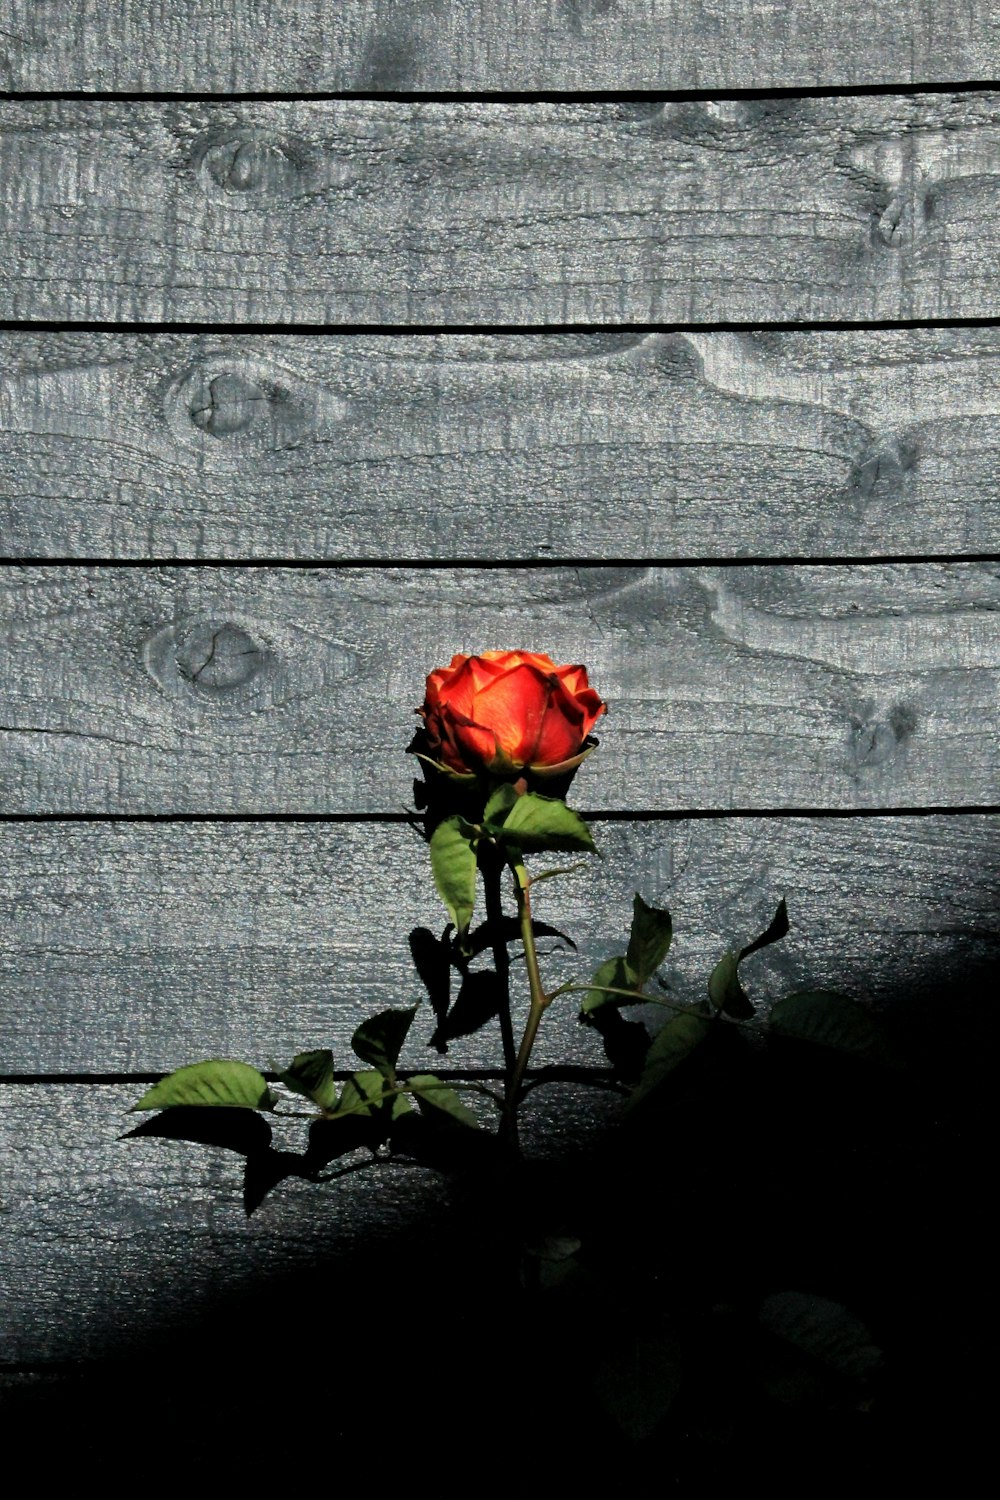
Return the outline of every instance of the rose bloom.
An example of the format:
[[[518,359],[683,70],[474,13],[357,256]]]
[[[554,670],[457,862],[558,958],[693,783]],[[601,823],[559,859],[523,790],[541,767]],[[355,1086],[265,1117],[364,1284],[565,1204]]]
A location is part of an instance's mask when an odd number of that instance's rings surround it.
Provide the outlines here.
[[[417,712],[423,717],[427,751],[436,763],[454,775],[467,776],[485,772],[503,776],[523,771],[552,776],[573,769],[588,753],[584,743],[606,706],[590,685],[583,665],[556,665],[547,654],[521,651],[487,651],[477,656],[456,654],[448,667],[434,670],[427,678],[425,703]]]

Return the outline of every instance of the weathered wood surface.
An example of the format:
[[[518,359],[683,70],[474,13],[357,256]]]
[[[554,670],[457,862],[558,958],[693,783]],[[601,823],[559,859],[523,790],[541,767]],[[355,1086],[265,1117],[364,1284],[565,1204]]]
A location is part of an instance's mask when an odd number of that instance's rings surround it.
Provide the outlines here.
[[[808,334],[564,334],[477,336],[197,336],[64,333],[0,334],[0,554],[10,557],[498,559],[885,555],[1000,551],[997,430],[1000,413],[1000,336],[990,327],[927,331]]]
[[[813,0],[782,8],[761,0],[731,0],[724,6],[696,0],[523,0],[501,8],[471,0],[425,0],[400,6],[395,0],[349,0],[337,8],[334,25],[327,0],[235,0],[222,11],[207,0],[169,6],[146,0],[105,8],[90,2],[70,9],[58,0],[7,0],[0,29],[0,88],[54,90],[77,89],[224,92],[247,90],[514,90],[751,88],[973,80],[995,77],[1000,30],[991,0],[900,0],[878,8],[857,0],[834,6]]]
[[[527,323],[920,318],[1000,314],[1000,243],[996,189],[1000,163],[1000,95],[988,93],[700,103],[440,104],[356,101],[237,104],[21,101],[0,104],[0,317],[10,319],[321,323]]]
[[[0,1070],[8,1074],[164,1071],[204,1056],[232,1056],[281,1068],[301,1049],[330,1045],[339,1069],[352,1067],[351,1033],[374,1010],[427,998],[410,959],[408,936],[418,926],[442,933],[445,913],[429,880],[425,848],[406,827],[387,825],[5,825],[0,826]],[[546,980],[587,979],[605,958],[624,949],[635,890],[674,913],[675,942],[662,975],[684,1004],[701,1000],[709,971],[727,947],[748,941],[767,925],[781,896],[788,901],[793,933],[746,964],[745,983],[758,1003],[806,986],[842,988],[878,1006],[901,1025],[922,1013],[929,994],[995,962],[1000,942],[1000,825],[995,815],[866,818],[596,823],[601,862],[538,891],[538,914],[578,943],[576,955],[551,938],[543,943]],[[503,1061],[495,1024],[451,1042],[443,1058],[427,1048],[436,1023],[426,1004],[404,1057],[408,1067],[499,1068]],[[605,1064],[599,1037],[576,1023],[577,1004],[569,997],[547,1014],[536,1054],[541,1063]]]
[[[395,813],[410,803],[415,762],[404,755],[428,671],[462,652],[508,645],[547,651],[558,661],[586,661],[610,712],[598,727],[606,745],[581,772],[577,802],[594,810],[651,810],[962,806],[993,804],[1000,790],[1000,565],[962,563],[860,567],[786,566],[726,568],[372,569],[11,567],[0,574],[1,795],[5,812]]]
[[[259,1301],[288,1273],[328,1276],[317,1306],[332,1318],[338,1299],[349,1317],[351,1291],[388,1242],[406,1235],[416,1256],[428,1215],[447,1212],[448,1182],[432,1170],[383,1164],[322,1187],[294,1178],[281,1183],[249,1222],[243,1210],[243,1160],[233,1152],[164,1140],[121,1141],[140,1117],[128,1115],[137,1089],[126,1085],[35,1085],[0,1089],[0,1202],[0,1236],[4,1313],[0,1326],[0,1362],[32,1364],[124,1353],[219,1314],[229,1296]],[[532,1091],[523,1114],[523,1139],[529,1153],[542,1158],[578,1148],[618,1106],[616,1096],[579,1085],[552,1085]],[[300,1153],[306,1140],[304,1122],[275,1123],[274,1147]],[[220,1381],[239,1378],[220,1352]],[[340,1164],[349,1166],[368,1153],[356,1152]]]

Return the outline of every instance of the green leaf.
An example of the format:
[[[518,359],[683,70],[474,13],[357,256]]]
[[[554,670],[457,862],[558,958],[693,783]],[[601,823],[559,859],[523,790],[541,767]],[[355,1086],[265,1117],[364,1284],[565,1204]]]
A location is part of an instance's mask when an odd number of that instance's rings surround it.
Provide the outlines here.
[[[885,1045],[881,1030],[865,1008],[855,1000],[834,991],[800,991],[779,1001],[771,1009],[769,1019],[771,1029],[780,1036],[796,1038],[852,1054],[872,1057],[882,1053]]]
[[[392,1120],[408,1112],[413,1108],[403,1096],[397,1093],[385,1093],[387,1081],[378,1070],[364,1070],[352,1074],[343,1086],[340,1101],[332,1118],[348,1115],[370,1116],[389,1106]]]
[[[647,905],[637,892],[634,897],[633,919],[626,958],[627,965],[636,975],[640,989],[663,963],[670,946],[672,935],[672,920],[669,911]]]
[[[373,1066],[385,1078],[392,1079],[399,1055],[416,1013],[417,1006],[405,1009],[389,1009],[365,1021],[354,1033],[351,1043],[353,1050],[361,1060]]]
[[[483,817],[485,823],[498,827],[502,825],[508,813],[518,799],[518,795],[511,783],[500,783],[494,790],[486,802]]]
[[[786,901],[782,899],[768,928],[754,940],[738,952],[732,951],[726,953],[713,970],[708,985],[709,997],[714,1007],[721,1010],[731,1017],[738,1020],[751,1019],[755,1013],[754,1008],[740,982],[738,975],[739,964],[746,958],[763,947],[773,944],[787,935],[789,928]]]
[[[623,956],[615,956],[602,963],[594,974],[591,982],[594,986],[628,990],[637,990],[636,976]],[[585,994],[581,1007],[580,1018],[586,1018],[589,1014],[606,1005],[622,1005],[642,1002],[645,997],[636,992],[633,1002],[623,996],[605,993],[604,988],[593,988]]]
[[[651,1042],[642,1075],[626,1106],[630,1110],[655,1090],[670,1073],[686,1060],[701,1042],[710,1034],[711,1022],[708,1018],[691,1012],[680,1012],[663,1026]]]
[[[736,1019],[751,1019],[756,1012],[738,978],[738,967],[741,955],[734,951],[728,951],[712,970],[708,983],[708,994],[713,1007]]]
[[[431,1118],[445,1116],[458,1124],[479,1129],[479,1122],[473,1112],[463,1104],[458,1093],[446,1085],[433,1074],[419,1074],[410,1076],[405,1087],[412,1089],[419,1109]]]
[[[768,1296],[760,1306],[760,1322],[770,1332],[848,1378],[863,1381],[874,1375],[883,1362],[883,1355],[865,1324],[841,1304],[815,1294],[796,1291],[786,1291]]]
[[[213,1106],[258,1109],[271,1109],[276,1101],[263,1076],[257,1069],[240,1061],[224,1060],[208,1060],[178,1069],[149,1089],[133,1107],[133,1111],[167,1108],[178,1106]]]
[[[680,1388],[682,1371],[680,1342],[670,1330],[659,1333],[640,1333],[629,1339],[598,1365],[593,1377],[596,1394],[603,1408],[627,1437],[636,1442],[650,1435],[665,1417]]]
[[[455,814],[438,824],[429,843],[432,872],[436,887],[447,909],[450,918],[460,936],[466,931],[471,920],[475,899],[477,864],[476,854],[468,838],[462,831],[463,820]]]
[[[556,851],[579,851],[596,852],[592,837],[584,820],[560,799],[546,797],[536,793],[526,793],[519,797],[507,815],[502,831],[503,841],[527,852]]]
[[[789,930],[789,924],[786,901],[783,897],[779,904],[774,917],[765,932],[741,950],[739,957],[741,961],[761,948],[773,944],[786,936]]]
[[[335,1107],[337,1098],[333,1072],[333,1054],[328,1048],[297,1054],[286,1071],[279,1073],[280,1080],[291,1090],[309,1098],[322,1110],[331,1110]]]

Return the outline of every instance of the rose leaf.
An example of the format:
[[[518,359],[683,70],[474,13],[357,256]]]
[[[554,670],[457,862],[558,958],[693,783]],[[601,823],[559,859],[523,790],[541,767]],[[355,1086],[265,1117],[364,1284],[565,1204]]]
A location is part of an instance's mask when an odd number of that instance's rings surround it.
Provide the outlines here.
[[[409,1077],[406,1087],[413,1091],[418,1107],[426,1116],[439,1119],[443,1116],[457,1124],[479,1129],[479,1122],[473,1112],[463,1104],[458,1093],[443,1083],[435,1074],[419,1074]]]
[[[385,1078],[393,1079],[395,1066],[418,1007],[414,1006],[406,1009],[389,1009],[363,1022],[353,1035],[351,1045],[357,1056],[372,1066]]]
[[[503,841],[522,850],[531,852],[552,851],[579,851],[596,852],[591,833],[583,819],[560,799],[545,797],[537,793],[526,793],[519,797],[507,815],[502,831]]]
[[[709,997],[714,1007],[736,1020],[745,1020],[754,1017],[754,1008],[740,982],[738,974],[739,965],[744,959],[760,949],[781,940],[789,931],[786,901],[782,899],[768,928],[752,942],[737,952],[733,950],[726,953],[713,970],[708,983]]]
[[[412,1106],[402,1095],[394,1092],[386,1093],[386,1080],[379,1070],[362,1070],[351,1075],[343,1086],[339,1103],[331,1119],[336,1120],[344,1116],[368,1116],[380,1112],[388,1105],[390,1109],[390,1118],[395,1119],[411,1110]]]
[[[593,1379],[598,1400],[605,1411],[628,1438],[635,1443],[649,1436],[662,1422],[681,1387],[682,1368],[680,1340],[665,1326],[661,1331],[639,1333],[624,1339],[616,1349],[602,1360],[594,1372]]]
[[[461,821],[456,814],[439,823],[432,836],[429,844],[432,872],[436,887],[460,936],[467,931],[474,907],[477,867],[476,853],[462,830]]]
[[[645,1066],[637,1086],[629,1099],[626,1109],[631,1109],[653,1092],[668,1075],[690,1056],[696,1048],[709,1034],[712,1022],[704,1016],[688,1011],[677,1013],[654,1037],[646,1056]]]
[[[638,991],[637,976],[623,956],[617,956],[604,961],[596,971],[591,982],[595,988],[589,990],[582,1001],[580,1015],[585,1021],[591,1013],[604,1006],[641,1003],[645,997]],[[606,993],[607,989],[636,991],[633,1001],[622,995]]]
[[[626,959],[627,966],[636,974],[639,988],[643,986],[663,962],[669,949],[672,936],[672,920],[669,911],[647,905],[637,892],[634,897],[634,912]]]
[[[817,990],[798,992],[781,999],[771,1009],[769,1019],[771,1030],[780,1036],[795,1038],[856,1055],[874,1057],[884,1052],[884,1041],[881,1030],[868,1011],[857,1001],[834,991]]]
[[[490,795],[485,805],[483,816],[484,822],[496,828],[500,827],[513,806],[518,801],[518,795],[511,784],[505,782],[499,784]]]
[[[293,1059],[288,1069],[278,1075],[281,1081],[292,1091],[310,1098],[322,1110],[331,1110],[335,1107],[337,1098],[333,1069],[333,1053],[328,1049],[320,1049],[299,1054]]]
[[[158,1082],[132,1107],[133,1111],[168,1108],[178,1106],[210,1106],[258,1109],[271,1109],[276,1101],[263,1076],[256,1068],[239,1061],[213,1059],[182,1067]]]

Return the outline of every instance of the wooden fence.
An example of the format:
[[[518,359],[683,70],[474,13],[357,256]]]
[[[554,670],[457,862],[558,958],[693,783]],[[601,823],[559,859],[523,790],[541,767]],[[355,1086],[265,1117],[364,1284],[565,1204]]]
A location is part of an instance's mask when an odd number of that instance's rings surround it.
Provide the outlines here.
[[[756,934],[786,895],[793,935],[755,960],[756,996],[806,983],[846,989],[885,1014],[969,1026],[994,974],[1000,927],[1000,494],[1000,17],[988,0],[772,5],[752,0],[547,0],[529,5],[244,0],[74,8],[61,0],[6,0],[0,22],[0,624],[1,1279],[0,1381],[17,1414],[71,1410],[84,1372],[101,1393],[110,1358],[140,1358],[239,1289],[352,1264],[443,1209],[437,1177],[327,1191],[291,1180],[247,1222],[231,1159],[179,1145],[118,1140],[144,1079],[206,1054],[242,1055],[264,1067],[327,1041],[346,1069],[351,1030],[371,1009],[419,996],[406,937],[443,922],[421,845],[405,825],[415,769],[404,753],[427,671],[461,651],[516,645],[586,662],[610,710],[574,791],[606,857],[544,910],[580,944],[553,962],[586,973],[621,942],[634,889],[673,910],[679,939],[666,972],[681,997],[696,999],[719,952]],[[588,1128],[573,1090],[533,1112],[528,1133],[544,1155]],[[539,1061],[600,1066],[600,1049],[568,1009],[543,1038]],[[498,1038],[484,1030],[453,1042],[446,1066],[470,1072],[499,1066]],[[427,1026],[417,1026],[408,1060],[426,1065]],[[196,1401],[176,1401],[177,1421],[198,1429]]]

